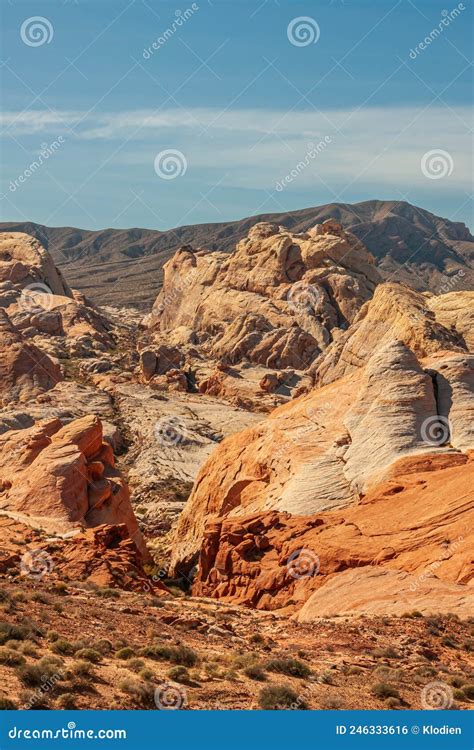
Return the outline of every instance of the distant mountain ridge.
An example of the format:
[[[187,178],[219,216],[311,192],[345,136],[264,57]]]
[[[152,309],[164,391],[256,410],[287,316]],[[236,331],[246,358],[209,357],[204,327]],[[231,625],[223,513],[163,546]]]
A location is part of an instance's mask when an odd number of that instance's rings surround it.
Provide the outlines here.
[[[463,223],[450,221],[403,201],[387,201],[372,200],[354,204],[335,203],[288,212],[258,215],[231,222],[185,226],[165,231],[138,228],[124,229],[84,230],[70,227],[54,228],[30,222],[8,222],[0,224],[0,231],[21,231],[37,237],[48,250],[71,286],[83,292],[98,304],[127,305],[149,310],[162,286],[162,266],[181,245],[188,244],[205,249],[232,252],[237,242],[248,233],[251,226],[260,221],[270,221],[297,232],[305,231],[315,224],[332,217],[341,222],[345,228],[361,239],[376,258],[379,270],[385,278],[403,282],[419,291],[429,290],[438,294],[451,289],[461,290],[474,289],[474,238]]]

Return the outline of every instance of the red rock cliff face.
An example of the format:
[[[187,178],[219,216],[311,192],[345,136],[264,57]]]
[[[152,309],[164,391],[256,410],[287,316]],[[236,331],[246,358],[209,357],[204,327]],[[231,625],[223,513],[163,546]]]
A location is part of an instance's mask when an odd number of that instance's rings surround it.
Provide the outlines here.
[[[300,619],[307,621],[322,616],[360,612],[399,614],[416,609],[426,613],[445,609],[468,617],[473,598],[474,563],[472,553],[474,538],[474,501],[468,490],[474,478],[474,463],[467,456],[451,454],[401,460],[394,466],[391,478],[373,490],[358,504],[344,510],[301,516],[272,512],[237,518],[225,518],[209,522],[205,531],[193,593],[267,610],[283,608],[287,611],[300,611]]]
[[[144,557],[149,558],[132,509],[127,485],[121,474],[115,467],[113,451],[110,445],[103,441],[101,421],[95,416],[87,416],[63,426],[59,420],[43,421],[28,429],[9,431],[0,436],[0,509],[8,515],[38,526],[49,532],[63,533],[74,528],[88,528],[106,524],[124,524]]]

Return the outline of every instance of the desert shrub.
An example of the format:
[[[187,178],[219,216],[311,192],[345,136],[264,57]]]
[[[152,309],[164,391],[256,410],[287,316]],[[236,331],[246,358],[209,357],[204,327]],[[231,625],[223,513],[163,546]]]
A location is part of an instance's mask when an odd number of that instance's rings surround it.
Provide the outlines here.
[[[131,647],[124,647],[115,652],[115,657],[119,659],[126,660],[128,660],[135,656],[135,650]]]
[[[61,660],[59,662],[53,657],[45,657],[36,664],[26,664],[19,667],[18,672],[19,679],[27,686],[34,687],[41,685],[57,675],[62,668],[63,664]]]
[[[73,675],[80,676],[88,676],[93,674],[93,664],[89,661],[82,660],[78,660],[71,665],[70,670]]]
[[[377,648],[372,651],[373,655],[377,657],[382,657],[390,659],[400,658],[400,656],[396,650],[392,647],[388,647],[386,648]]]
[[[393,686],[387,683],[379,682],[372,687],[371,691],[374,696],[384,700],[388,698],[395,698],[400,699],[400,695],[397,689]]]
[[[63,582],[58,582],[52,586],[51,589],[54,592],[60,594],[64,594],[68,593],[68,589],[66,584]]]
[[[160,660],[169,661],[173,663],[189,667],[195,666],[198,661],[198,655],[193,649],[185,645],[173,646],[169,646],[162,644],[147,646],[139,650],[139,655],[150,658]]]
[[[188,670],[185,666],[181,665],[176,665],[169,670],[167,674],[169,678],[177,682],[183,683],[185,684],[190,682],[190,676]]]
[[[149,606],[157,608],[162,608],[164,605],[164,603],[160,598],[153,596],[149,599],[148,603],[148,607]]]
[[[17,647],[18,649],[23,655],[28,656],[35,658],[38,658],[39,654],[36,646],[33,642],[29,640],[24,641],[19,643]]]
[[[23,626],[19,626],[9,623],[0,620],[0,645],[2,645],[9,640],[24,640],[29,636],[30,632],[27,628]]]
[[[97,589],[95,593],[95,594],[100,597],[107,598],[120,598],[121,595],[119,590],[107,587],[103,587],[105,588]]]
[[[122,692],[126,693],[136,700],[135,701],[141,705],[148,705],[153,701],[154,695],[154,686],[147,682],[127,678],[120,683],[119,687]]]
[[[262,645],[265,643],[265,638],[259,633],[254,633],[251,638],[251,642],[255,644]]]
[[[171,661],[177,664],[182,665],[189,667],[192,667],[196,665],[198,661],[198,656],[196,652],[191,648],[184,645],[180,645],[173,649]]]
[[[242,653],[235,656],[232,662],[233,666],[237,669],[244,669],[257,663],[259,657],[255,653],[249,652],[245,652],[247,653]]]
[[[128,669],[138,672],[143,668],[145,667],[145,664],[143,660],[138,658],[131,658],[127,660],[127,665],[126,665]]]
[[[332,672],[328,670],[320,674],[318,679],[320,683],[325,684],[333,684],[333,674]]]
[[[343,709],[344,705],[343,700],[337,696],[332,696],[326,695],[319,698],[321,707],[325,710],[339,710]]]
[[[61,709],[70,710],[76,708],[76,702],[75,695],[71,693],[64,693],[59,695],[57,701],[58,707]]]
[[[296,708],[305,708],[304,702],[298,699],[297,693],[290,687],[286,685],[272,685],[262,688],[259,694],[259,704],[262,709],[267,710],[282,710]]]
[[[107,654],[113,652],[113,645],[111,641],[107,639],[101,639],[93,644],[93,647],[102,654]]]
[[[459,701],[463,701],[462,702],[466,700],[466,697],[463,690],[461,689],[455,689],[453,693],[454,698]]]
[[[267,664],[267,669],[271,671],[299,678],[306,678],[312,673],[309,667],[296,659],[279,658],[270,660]]]
[[[14,666],[23,665],[25,662],[25,658],[19,653],[15,650],[4,647],[0,647],[0,664],[7,666]]]
[[[445,636],[441,639],[441,643],[446,646],[450,648],[457,648],[458,646],[457,642],[451,637],[449,636]]]
[[[0,710],[13,710],[17,709],[17,705],[11,700],[5,697],[1,696],[0,697]]]
[[[75,653],[76,650],[75,645],[63,638],[57,638],[53,643],[51,647],[54,652],[63,655],[71,655]]]
[[[82,648],[77,651],[75,655],[78,659],[88,661],[94,664],[100,663],[102,657],[100,653],[94,649],[90,648]]]
[[[144,680],[147,681],[153,680],[155,676],[153,672],[153,671],[146,667],[139,671],[139,677]]]
[[[259,665],[255,664],[256,665],[251,665],[244,669],[244,674],[251,679],[258,681],[265,681],[267,678],[265,671]]]
[[[46,633],[46,637],[49,641],[53,642],[59,639],[60,637],[58,633],[55,631],[51,630]]]
[[[469,700],[473,700],[474,698],[474,684],[464,684],[462,688],[464,694]]]
[[[30,599],[32,601],[36,601],[45,604],[49,604],[51,603],[51,599],[48,595],[43,592],[39,591],[36,591],[31,594]]]

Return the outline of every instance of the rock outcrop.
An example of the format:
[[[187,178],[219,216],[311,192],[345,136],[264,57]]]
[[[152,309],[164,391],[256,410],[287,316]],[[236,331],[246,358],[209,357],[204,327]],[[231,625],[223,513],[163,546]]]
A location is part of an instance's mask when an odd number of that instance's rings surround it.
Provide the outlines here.
[[[375,488],[356,505],[344,509],[302,516],[273,512],[241,517],[229,516],[210,520],[206,526],[194,591],[198,595],[208,596],[263,609],[300,610],[298,617],[303,621],[339,614],[381,613],[400,614],[417,608],[423,612],[451,611],[467,617],[473,601],[474,561],[472,557],[474,504],[469,488],[474,478],[474,462],[462,454],[429,454],[422,457],[401,460],[394,465],[389,479]]]
[[[51,257],[36,239],[21,233],[0,233],[0,310],[5,310],[13,326],[25,337],[54,355],[72,354],[76,356],[90,356],[111,347],[113,340],[108,322],[83,295],[70,289],[55,266]]]
[[[143,555],[148,555],[131,506],[127,484],[116,467],[112,447],[103,440],[102,426],[98,417],[88,416],[71,422],[64,427],[58,419],[36,423],[31,429],[11,430],[0,435],[0,510],[6,515],[54,533],[65,533],[75,528],[88,528],[106,524],[124,524]]]
[[[216,382],[216,368],[227,369],[226,379],[221,377],[219,395],[248,403],[249,393],[253,388],[254,401],[271,406],[288,399],[283,386],[272,390],[272,398],[265,397],[268,389],[249,384],[247,369],[251,366],[260,368],[259,381],[279,371],[291,369],[294,388],[302,374],[329,345],[341,330],[352,322],[363,304],[370,298],[381,279],[374,265],[374,259],[361,242],[334,221],[327,221],[302,234],[293,234],[284,228],[267,223],[256,224],[238,244],[233,254],[195,251],[189,246],[182,247],[165,266],[163,288],[145,322],[151,335],[143,345],[142,366],[146,380],[163,372],[163,368],[188,367],[200,391],[209,392],[209,381]]]

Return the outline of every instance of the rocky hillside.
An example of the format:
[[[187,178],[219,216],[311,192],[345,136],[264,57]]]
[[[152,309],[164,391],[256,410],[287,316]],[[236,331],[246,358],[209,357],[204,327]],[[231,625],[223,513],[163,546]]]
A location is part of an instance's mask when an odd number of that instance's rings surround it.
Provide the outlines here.
[[[473,291],[451,288],[441,295],[385,280],[375,257],[363,240],[334,218],[311,220],[305,228],[257,221],[230,251],[185,244],[165,263],[163,287],[144,317],[130,307],[98,305],[69,285],[44,247],[33,236],[9,230],[0,236],[0,708],[165,708],[171,705],[184,708],[381,708],[430,708],[429,681],[443,680],[443,707],[469,707],[474,672],[472,658],[473,507],[472,492],[474,421]],[[38,689],[55,675],[46,695]]]
[[[73,287],[85,293],[98,304],[134,305],[143,310],[149,309],[161,286],[163,265],[181,245],[190,244],[194,247],[231,252],[239,241],[246,236],[254,223],[267,222],[283,226],[294,233],[302,232],[329,218],[336,219],[365,244],[374,257],[383,277],[406,283],[416,290],[429,290],[437,294],[452,290],[468,290],[474,287],[474,239],[464,224],[438,217],[425,210],[402,201],[373,201],[351,204],[338,203],[278,214],[263,214],[232,222],[179,227],[163,232],[137,228],[120,230],[110,229],[91,231],[74,228],[52,228],[30,222],[11,222],[0,224],[0,230],[24,232],[36,237],[46,247]]]

